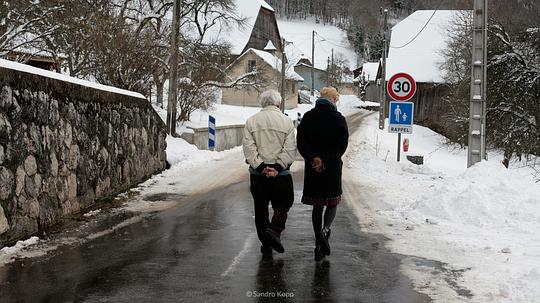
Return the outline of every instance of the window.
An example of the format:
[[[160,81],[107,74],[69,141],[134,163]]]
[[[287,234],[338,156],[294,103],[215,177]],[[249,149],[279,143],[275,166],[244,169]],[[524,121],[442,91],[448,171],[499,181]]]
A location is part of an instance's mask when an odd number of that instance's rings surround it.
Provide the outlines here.
[[[254,71],[256,68],[256,60],[248,60],[248,67],[247,71],[250,72]]]
[[[294,94],[296,89],[296,82],[293,82],[291,86],[291,93]]]

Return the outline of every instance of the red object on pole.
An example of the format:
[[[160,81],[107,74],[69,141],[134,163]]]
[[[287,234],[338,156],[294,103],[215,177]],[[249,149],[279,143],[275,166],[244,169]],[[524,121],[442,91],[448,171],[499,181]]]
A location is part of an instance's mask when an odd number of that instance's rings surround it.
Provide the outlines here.
[[[409,148],[409,139],[407,138],[405,138],[403,142],[403,150],[404,152],[408,152]]]

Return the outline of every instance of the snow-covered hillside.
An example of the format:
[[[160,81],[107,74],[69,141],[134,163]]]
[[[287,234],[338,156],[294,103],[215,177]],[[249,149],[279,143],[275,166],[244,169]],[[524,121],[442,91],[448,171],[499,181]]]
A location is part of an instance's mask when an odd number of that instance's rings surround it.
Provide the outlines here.
[[[332,49],[334,49],[334,54],[337,58],[341,53],[348,61],[348,65],[351,70],[355,69],[357,64],[357,57],[352,47],[348,41],[345,31],[331,25],[325,25],[321,23],[317,23],[313,20],[288,20],[278,19],[278,24],[280,32],[287,42],[292,42],[292,44],[286,46],[286,53],[290,63],[295,64],[303,55],[311,59],[312,52],[312,32],[316,31],[315,40],[315,67],[321,69],[325,70],[327,66],[328,60],[332,55]]]

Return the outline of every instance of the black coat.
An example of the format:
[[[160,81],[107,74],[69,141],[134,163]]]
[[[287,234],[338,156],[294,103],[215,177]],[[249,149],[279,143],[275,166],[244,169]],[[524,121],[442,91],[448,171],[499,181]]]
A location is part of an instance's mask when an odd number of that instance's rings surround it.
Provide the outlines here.
[[[342,169],[343,163],[341,159],[347,148],[348,144],[348,127],[345,119],[328,100],[318,99],[315,107],[306,113],[298,127],[297,132],[297,140],[298,150],[305,160],[304,196],[312,198],[331,198],[336,197],[342,194]],[[311,163],[314,157],[320,157],[323,161],[325,169],[323,172],[319,173],[313,170]]]

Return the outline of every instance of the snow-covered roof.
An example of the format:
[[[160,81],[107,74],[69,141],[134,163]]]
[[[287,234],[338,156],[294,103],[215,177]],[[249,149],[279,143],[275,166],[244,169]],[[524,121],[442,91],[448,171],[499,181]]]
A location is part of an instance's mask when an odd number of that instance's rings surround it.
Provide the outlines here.
[[[316,31],[315,42],[315,67],[325,71],[328,64],[328,58],[330,58],[334,49],[336,58],[340,52],[348,61],[348,67],[353,71],[357,66],[357,56],[353,48],[349,43],[346,32],[334,26],[320,23],[316,23],[314,19],[302,20],[288,20],[278,19],[277,21],[281,35],[285,38],[287,42],[293,42],[285,47],[285,51],[290,62],[297,62],[303,57],[309,56],[311,63],[312,45],[312,32]]]
[[[43,76],[48,78],[55,79],[71,83],[104,91],[145,99],[145,98],[142,94],[135,92],[104,85],[72,77],[58,73],[50,71],[15,62],[7,60],[0,59],[0,68],[4,68],[28,73]]]
[[[257,56],[264,60],[266,63],[279,72],[281,72],[282,64],[282,60],[278,58],[272,54],[265,51],[257,50],[258,49],[249,48],[242,56],[242,57],[246,54],[250,52],[254,53]],[[286,78],[290,80],[301,81],[305,81],[299,74],[295,72],[293,66],[286,66]]]
[[[462,11],[452,10],[420,10],[415,12],[394,26],[391,34],[390,45],[387,62],[386,80],[396,73],[403,72],[410,74],[416,82],[431,83],[443,83],[443,73],[440,66],[443,61],[441,50],[445,49],[447,45],[447,31],[452,22]]]
[[[303,64],[311,66],[312,65],[311,63],[311,59],[303,55],[297,60],[296,61],[296,65],[300,65]]]
[[[379,67],[379,62],[369,62],[363,64],[362,73],[365,78],[366,81],[375,81],[376,79]]]
[[[244,24],[240,25],[223,19],[219,19],[217,24],[208,29],[203,40],[204,43],[223,42],[230,44],[231,48],[231,54],[236,55],[240,55],[249,41],[258,15],[261,8],[263,8],[274,12],[274,9],[267,3],[263,0],[234,0],[235,8],[231,15],[241,19],[245,19]]]
[[[294,66],[296,67],[303,66],[308,68],[312,68],[312,65],[303,63],[299,63]],[[315,70],[323,72],[325,72],[326,74],[326,70],[315,68]]]
[[[67,59],[67,55],[63,54],[56,54],[56,56],[54,56],[48,51],[35,48],[27,47],[23,48],[21,47],[16,49],[9,52],[6,56],[7,57],[21,55],[26,55],[39,58],[49,58],[51,61],[56,58],[57,59],[61,61]]]

